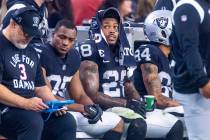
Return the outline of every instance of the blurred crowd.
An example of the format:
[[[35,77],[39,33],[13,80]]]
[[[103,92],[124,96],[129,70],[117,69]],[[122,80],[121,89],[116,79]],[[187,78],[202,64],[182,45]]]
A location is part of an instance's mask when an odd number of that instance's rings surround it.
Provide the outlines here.
[[[61,19],[68,19],[73,20],[75,25],[86,25],[90,23],[92,17],[95,16],[96,12],[97,11],[101,9],[106,9],[110,7],[114,7],[118,9],[124,21],[139,22],[143,22],[146,16],[151,12],[156,1],[157,0],[103,0],[46,0],[46,4],[48,11],[48,20],[49,28],[54,28],[57,22]],[[0,18],[2,22],[2,16],[3,18],[7,11],[6,2],[7,0],[1,0]]]

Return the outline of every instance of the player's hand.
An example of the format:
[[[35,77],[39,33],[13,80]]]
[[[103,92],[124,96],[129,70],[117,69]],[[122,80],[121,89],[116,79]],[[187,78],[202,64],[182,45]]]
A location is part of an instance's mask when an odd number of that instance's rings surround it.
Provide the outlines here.
[[[24,104],[23,107],[24,109],[28,110],[37,111],[37,112],[47,109],[48,107],[42,100],[42,99],[37,97],[33,97],[33,98],[26,99]]]
[[[88,122],[91,124],[95,124],[96,123],[100,120],[101,120],[101,115],[102,117],[103,112],[99,105],[94,104],[92,105],[88,105],[84,106],[84,111],[86,112],[82,114],[87,118],[88,118]]]
[[[67,109],[68,108],[64,107],[56,111],[55,112],[55,116],[58,117],[66,114],[67,113]]]
[[[179,104],[176,100],[171,100],[170,103],[170,107],[173,107],[180,106],[180,102]]]
[[[200,89],[200,93],[206,98],[210,98],[210,80],[208,83],[201,88]]]
[[[143,101],[138,100],[134,99],[130,99],[132,100],[127,100],[127,102],[126,107],[132,110],[140,115],[145,118],[146,118],[146,113],[145,102]]]
[[[173,107],[180,106],[180,104],[175,100],[167,97],[163,95],[159,95],[161,96],[156,96],[155,99],[157,107],[163,109],[167,107]]]

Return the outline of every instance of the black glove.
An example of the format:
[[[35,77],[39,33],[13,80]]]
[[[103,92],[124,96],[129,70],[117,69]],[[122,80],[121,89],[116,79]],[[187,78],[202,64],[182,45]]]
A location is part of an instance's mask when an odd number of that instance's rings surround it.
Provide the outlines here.
[[[100,119],[101,121],[101,117],[103,113],[103,112],[99,105],[95,104],[91,105],[88,105],[84,106],[84,111],[88,114],[86,115],[82,114],[87,118],[88,118],[88,122],[91,124],[93,124],[98,123],[96,122]]]
[[[146,113],[145,102],[143,100],[141,101],[134,99],[130,99],[132,100],[127,100],[127,102],[126,107],[130,109],[139,114],[146,119]]]

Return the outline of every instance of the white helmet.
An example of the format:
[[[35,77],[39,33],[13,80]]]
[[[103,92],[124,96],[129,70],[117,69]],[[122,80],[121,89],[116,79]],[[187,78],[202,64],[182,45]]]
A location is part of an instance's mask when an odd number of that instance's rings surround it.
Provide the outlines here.
[[[170,45],[169,40],[169,38],[172,32],[172,23],[171,19],[172,15],[171,16],[171,11],[167,10],[158,10],[151,12],[147,17],[144,22],[144,30],[145,34],[148,38],[151,41],[163,44],[168,46]]]

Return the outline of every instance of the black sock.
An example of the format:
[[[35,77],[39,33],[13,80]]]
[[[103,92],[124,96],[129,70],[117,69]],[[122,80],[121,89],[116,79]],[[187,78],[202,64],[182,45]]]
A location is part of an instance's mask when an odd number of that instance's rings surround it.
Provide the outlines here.
[[[120,140],[121,138],[122,133],[110,130],[111,131],[109,131],[104,134],[103,140]]]

